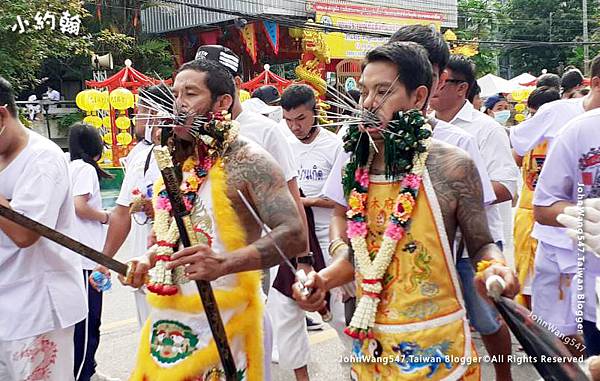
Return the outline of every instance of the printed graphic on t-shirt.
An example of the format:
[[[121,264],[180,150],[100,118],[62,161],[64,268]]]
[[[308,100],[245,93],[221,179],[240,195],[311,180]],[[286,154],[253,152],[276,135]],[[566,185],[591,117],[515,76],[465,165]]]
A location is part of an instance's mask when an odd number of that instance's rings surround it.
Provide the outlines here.
[[[538,181],[546,156],[547,155],[532,155],[531,158],[530,167],[527,172],[526,183],[529,190],[534,191]]]
[[[317,165],[313,165],[312,168],[300,168],[298,172],[299,178],[300,183],[305,180],[312,181],[326,181],[325,172],[321,169],[319,169]]]
[[[600,197],[600,147],[593,148],[581,157],[579,161],[579,168],[581,171],[582,183],[584,184],[586,192],[588,198],[593,198]]]

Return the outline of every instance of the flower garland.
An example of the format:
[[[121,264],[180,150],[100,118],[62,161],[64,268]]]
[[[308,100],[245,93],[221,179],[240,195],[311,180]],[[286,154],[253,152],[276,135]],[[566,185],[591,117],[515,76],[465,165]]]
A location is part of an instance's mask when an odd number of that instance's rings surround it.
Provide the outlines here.
[[[166,269],[166,264],[171,261],[171,257],[178,245],[179,235],[177,225],[171,215],[171,204],[161,178],[154,187],[158,188],[153,202],[155,213],[154,229],[157,242],[153,247],[156,262],[151,275],[151,279],[147,287],[149,291],[162,295],[173,295],[177,293],[177,285],[188,281],[184,274],[183,268],[179,267],[173,270]],[[207,157],[201,160],[191,156],[184,163],[182,167],[183,180],[180,188],[186,211],[191,212],[197,196],[197,192],[206,179],[208,173],[214,164],[213,160]]]
[[[149,220],[153,220],[153,211],[146,209],[152,207],[152,197],[153,190],[151,185],[149,185],[146,190],[146,192],[142,192],[138,187],[133,188],[131,195],[132,195],[130,208],[129,212],[132,216],[136,223],[143,225],[149,221]],[[146,221],[142,222],[143,223],[138,222],[134,215],[139,212],[146,214]]]
[[[348,197],[349,209],[347,213],[348,222],[347,233],[354,251],[357,264],[357,269],[362,275],[362,294],[350,324],[345,330],[346,334],[360,340],[373,337],[373,330],[377,309],[383,287],[382,283],[384,275],[388,268],[395,253],[398,242],[403,239],[409,229],[423,175],[431,141],[431,129],[420,113],[413,111],[398,115],[393,121],[399,120],[406,137],[411,144],[407,146],[406,141],[397,143],[405,144],[406,148],[401,151],[403,155],[409,154],[413,157],[409,165],[404,165],[405,171],[401,181],[401,190],[396,198],[384,235],[379,251],[372,257],[369,253],[366,239],[368,232],[368,227],[366,219],[366,211],[369,183],[369,170],[373,156],[372,151],[365,162],[364,158],[352,158],[345,172],[345,183],[354,185]],[[386,160],[391,159],[386,152]],[[361,165],[356,165],[360,162],[365,163]]]
[[[222,163],[221,158],[231,144],[236,138],[239,132],[239,125],[233,121],[228,113],[208,114],[208,121],[200,127],[196,127],[194,136],[197,141],[196,154],[187,158],[182,165],[182,181],[180,188],[183,201],[187,212],[191,213],[194,208],[198,192],[213,167]],[[155,265],[150,274],[150,281],[147,285],[148,290],[159,295],[175,295],[178,291],[177,285],[187,282],[183,267],[168,270],[166,266],[178,245],[179,233],[175,219],[171,215],[172,207],[163,180],[159,179],[155,184],[153,192],[154,222],[154,230],[157,242],[151,249],[155,255]],[[211,237],[206,232],[197,231],[205,236],[208,245],[211,245]]]

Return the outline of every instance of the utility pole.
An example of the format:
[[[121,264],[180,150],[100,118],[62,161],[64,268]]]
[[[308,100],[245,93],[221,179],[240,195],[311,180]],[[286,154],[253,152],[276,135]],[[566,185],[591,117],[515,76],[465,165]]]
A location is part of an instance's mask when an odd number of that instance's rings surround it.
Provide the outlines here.
[[[551,43],[552,39],[552,25],[553,19],[552,21],[553,13],[554,12],[550,12],[549,15],[549,40]]]
[[[584,57],[584,74],[589,77],[589,46],[587,43],[589,42],[588,37],[588,25],[587,4],[587,0],[582,0],[583,27]]]

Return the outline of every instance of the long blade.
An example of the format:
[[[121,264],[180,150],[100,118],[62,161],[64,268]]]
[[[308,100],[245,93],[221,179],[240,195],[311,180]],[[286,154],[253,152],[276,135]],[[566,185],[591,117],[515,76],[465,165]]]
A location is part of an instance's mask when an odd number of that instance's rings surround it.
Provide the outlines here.
[[[46,238],[72,251],[112,270],[124,276],[127,274],[127,265],[124,264],[105,255],[57,231],[27,217],[7,207],[0,205],[0,216],[5,218]]]
[[[260,218],[242,192],[238,188],[237,192],[244,204],[251,214],[262,230],[271,240],[280,256],[283,260],[286,265],[290,267],[290,268],[295,275],[296,269],[291,262],[283,252],[271,234],[271,230]]]

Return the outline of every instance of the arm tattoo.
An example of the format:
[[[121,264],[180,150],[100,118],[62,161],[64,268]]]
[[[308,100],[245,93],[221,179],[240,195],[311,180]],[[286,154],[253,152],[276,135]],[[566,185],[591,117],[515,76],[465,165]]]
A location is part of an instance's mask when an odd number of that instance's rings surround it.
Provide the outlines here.
[[[241,141],[231,147],[231,153],[227,161],[228,185],[229,196],[243,224],[248,231],[250,226],[256,227],[256,223],[239,198],[235,190],[240,189],[244,193],[253,206],[264,223],[272,229],[270,235],[260,238],[260,232],[253,237],[258,238],[253,244],[260,254],[256,264],[256,268],[266,268],[279,264],[281,260],[273,240],[288,257],[294,257],[306,250],[307,245],[302,222],[299,215],[296,204],[290,193],[281,169],[274,159],[258,146]],[[253,234],[248,234],[251,243]]]
[[[482,251],[487,251],[486,247],[493,242],[488,226],[488,222],[483,203],[483,193],[479,174],[473,162],[468,156],[451,146],[436,142],[432,148],[427,165],[440,206],[444,217],[444,221],[451,245],[456,231],[456,226],[460,227],[466,247],[472,258],[480,256]]]

